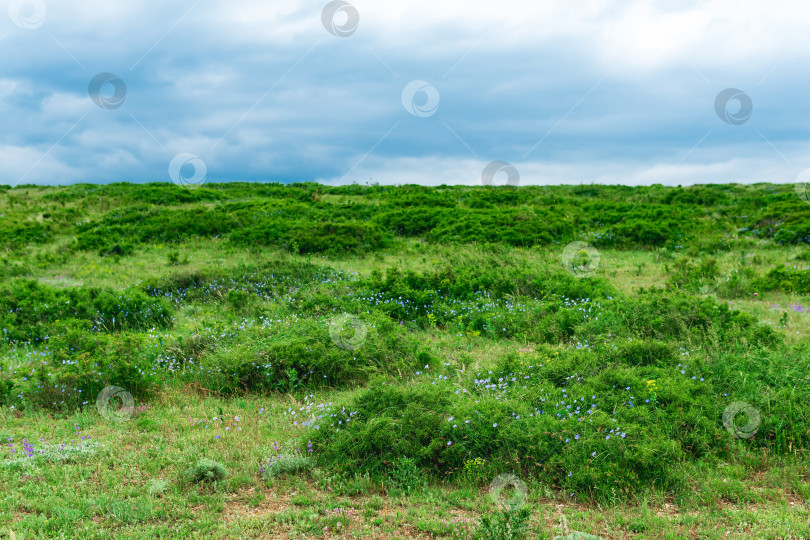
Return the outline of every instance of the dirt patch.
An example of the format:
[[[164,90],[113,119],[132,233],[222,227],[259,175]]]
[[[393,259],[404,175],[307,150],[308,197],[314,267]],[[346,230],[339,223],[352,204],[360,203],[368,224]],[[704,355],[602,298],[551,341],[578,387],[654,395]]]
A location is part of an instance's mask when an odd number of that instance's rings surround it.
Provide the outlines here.
[[[264,498],[258,505],[251,505],[245,502],[256,494],[256,488],[252,488],[238,492],[231,496],[229,501],[225,503],[225,507],[223,513],[223,520],[228,523],[246,518],[258,517],[270,514],[275,514],[283,512],[292,507],[291,498],[296,493],[285,494],[281,494],[266,490],[262,491]]]

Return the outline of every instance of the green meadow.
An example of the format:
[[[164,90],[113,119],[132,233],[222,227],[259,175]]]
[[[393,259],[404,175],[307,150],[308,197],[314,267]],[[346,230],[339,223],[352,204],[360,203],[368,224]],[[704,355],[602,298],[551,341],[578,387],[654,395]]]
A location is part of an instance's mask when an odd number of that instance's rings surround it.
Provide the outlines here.
[[[32,539],[277,538],[649,539],[810,538],[810,207],[790,185],[440,187],[233,183],[187,188],[159,183],[0,187],[0,442],[0,538]]]

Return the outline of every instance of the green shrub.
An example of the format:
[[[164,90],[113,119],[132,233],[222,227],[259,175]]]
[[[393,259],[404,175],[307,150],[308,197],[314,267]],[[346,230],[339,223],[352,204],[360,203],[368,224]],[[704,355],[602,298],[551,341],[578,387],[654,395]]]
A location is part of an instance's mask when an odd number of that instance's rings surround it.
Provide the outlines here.
[[[755,443],[788,452],[792,446],[805,444],[807,423],[798,412],[807,392],[773,386],[778,373],[788,368],[800,371],[807,362],[794,366],[788,358],[797,357],[798,351],[772,355],[783,347],[779,341],[765,341],[769,333],[760,334],[760,327],[735,313],[705,312],[712,304],[692,306],[696,328],[679,328],[675,336],[703,335],[707,346],[715,356],[718,336],[729,354],[710,364],[699,354],[649,338],[618,338],[578,350],[567,350],[561,354],[553,347],[539,347],[529,356],[504,355],[488,372],[470,373],[460,379],[447,380],[433,368],[406,386],[377,382],[337,409],[327,410],[312,436],[320,463],[346,473],[360,470],[382,479],[390,478],[391,463],[412,465],[435,479],[447,476],[470,478],[468,462],[478,459],[502,468],[489,473],[514,472],[556,485],[582,499],[631,498],[642,487],[655,485],[668,491],[684,488],[682,472],[669,464],[694,459],[728,459],[730,438],[720,421],[724,408],[737,396],[742,397],[740,383],[747,376],[736,367],[738,355],[771,357],[748,371],[761,386],[745,388],[745,398],[761,404],[763,388],[768,388],[769,402],[779,403],[760,428],[769,438],[757,438]],[[790,419],[790,429],[778,418]],[[669,307],[683,316],[677,305]],[[716,327],[702,326],[714,320]],[[748,346],[741,337],[748,335]]]
[[[127,289],[122,294],[102,289],[84,287],[58,288],[43,284],[34,280],[16,279],[0,285],[0,324],[4,331],[4,338],[8,341],[38,341],[53,331],[56,321],[77,320],[92,324],[90,330],[110,332],[131,329],[166,328],[172,325],[172,312],[168,302],[162,299],[151,298],[137,289]]]
[[[49,212],[44,224],[22,219],[27,214],[20,208],[20,218],[0,231],[0,242],[15,248],[35,242],[49,242],[63,231],[50,222],[71,225],[78,249],[123,254],[145,242],[175,242],[198,237],[221,237],[240,247],[268,246],[299,253],[329,253],[337,256],[390,248],[395,237],[420,237],[437,244],[460,243],[495,244],[511,246],[547,246],[588,236],[597,247],[642,248],[691,245],[704,252],[713,253],[730,249],[739,235],[770,240],[779,244],[810,243],[809,208],[783,185],[773,190],[740,186],[692,186],[687,188],[599,186],[527,186],[520,189],[447,186],[425,190],[415,186],[367,186],[351,192],[340,186],[328,187],[311,184],[281,185],[255,185],[238,183],[188,190],[168,185],[82,187],[43,195],[46,201],[85,201],[102,195],[114,208],[99,219],[83,223],[73,209]],[[330,201],[350,199],[360,204],[326,203]]]
[[[228,291],[227,298],[229,304],[235,309],[240,310],[247,306],[250,297],[248,293],[243,290],[232,289]]]
[[[311,470],[314,465],[314,461],[310,457],[302,455],[297,452],[293,453],[283,453],[270,458],[265,458],[264,475],[265,479],[273,479],[281,476],[295,474],[302,472]]]
[[[194,484],[205,482],[214,482],[223,480],[227,477],[228,471],[223,465],[213,460],[207,458],[203,458],[197,461],[195,465],[186,469],[184,476],[187,482]]]
[[[424,489],[427,483],[422,472],[417,463],[413,458],[405,457],[400,457],[394,461],[388,473],[388,484],[396,490],[400,490],[406,493],[412,493],[419,489]]]
[[[500,510],[488,515],[483,516],[479,527],[476,531],[474,538],[477,540],[521,540],[526,538],[529,530],[529,526],[528,522],[531,516],[530,508],[524,507],[519,509]]]
[[[676,261],[668,282],[671,287],[687,290],[691,292],[699,292],[702,287],[709,285],[713,285],[720,274],[716,259],[711,258],[695,263],[689,256]]]
[[[348,253],[358,253],[380,249],[389,246],[391,242],[390,235],[378,226],[361,222],[329,222],[321,223],[305,222],[291,223],[286,219],[272,218],[261,222],[253,227],[247,227],[234,231],[230,237],[230,242],[239,246],[272,246],[299,253],[329,253],[335,255],[344,255]]]
[[[168,482],[162,479],[150,479],[148,483],[147,492],[150,496],[162,496],[168,487]]]
[[[214,372],[203,384],[220,392],[233,393],[248,391],[292,391],[302,387],[310,388],[328,386],[360,385],[377,374],[411,374],[433,360],[425,353],[423,344],[403,327],[378,314],[367,314],[360,317],[367,331],[364,341],[356,349],[344,349],[337,345],[330,336],[329,327],[338,314],[318,319],[298,319],[289,324],[279,325],[269,330],[254,330],[255,334],[232,349],[214,352],[203,359],[203,367]]]
[[[241,223],[227,212],[227,207],[216,207],[212,209],[197,207],[177,209],[168,209],[140,204],[126,207],[108,212],[101,220],[81,224],[76,227],[76,248],[80,250],[97,250],[103,253],[115,246],[128,246],[135,243],[173,242],[196,237],[211,237],[226,234],[240,227]]]
[[[340,281],[348,279],[348,275],[333,268],[315,265],[310,263],[283,261],[274,261],[261,265],[242,265],[230,271],[215,269],[180,270],[161,277],[144,280],[139,285],[139,289],[152,296],[171,298],[177,302],[186,302],[229,299],[230,305],[248,303],[245,293],[267,299],[282,297],[289,294],[291,290],[306,288],[311,284],[327,281]]]
[[[756,293],[756,287],[757,275],[751,268],[741,268],[732,271],[718,281],[716,291],[717,295],[722,298],[730,298],[751,297],[752,291]]]
[[[715,339],[722,343],[730,344],[741,338],[761,346],[771,346],[782,340],[772,328],[759,324],[757,319],[750,314],[730,309],[726,303],[719,303],[710,298],[698,298],[682,293],[669,293],[656,289],[640,291],[636,297],[618,298],[611,302],[605,302],[606,311],[610,312],[609,316],[603,318],[603,325],[594,327],[594,331],[598,328],[609,329],[614,335],[635,336],[646,339],[664,340],[671,339],[678,341],[704,339],[708,340]]]
[[[754,288],[759,291],[779,291],[788,293],[793,292],[803,294],[810,294],[810,267],[799,267],[795,266],[789,267],[785,266],[771,269],[765,276],[754,281]]]
[[[72,410],[86,406],[95,407],[96,396],[107,386],[120,386],[137,398],[147,397],[160,383],[161,377],[153,368],[154,351],[147,348],[146,338],[143,334],[128,332],[112,335],[89,332],[87,322],[66,321],[58,326],[61,331],[49,340],[51,355],[48,366],[31,366],[39,368],[33,374],[29,374],[28,382],[16,381],[22,389],[28,403],[52,410]]]
[[[53,226],[47,223],[38,223],[4,219],[0,224],[0,244],[7,248],[16,249],[22,248],[31,244],[41,244],[49,242],[53,239]]]

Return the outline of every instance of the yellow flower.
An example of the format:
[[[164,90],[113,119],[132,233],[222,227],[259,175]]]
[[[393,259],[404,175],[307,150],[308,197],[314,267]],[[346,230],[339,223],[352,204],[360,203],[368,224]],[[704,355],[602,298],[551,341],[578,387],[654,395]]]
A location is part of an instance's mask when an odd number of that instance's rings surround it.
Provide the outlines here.
[[[465,470],[471,472],[475,469],[483,467],[486,462],[486,460],[479,457],[479,458],[472,459],[466,460],[464,466]]]

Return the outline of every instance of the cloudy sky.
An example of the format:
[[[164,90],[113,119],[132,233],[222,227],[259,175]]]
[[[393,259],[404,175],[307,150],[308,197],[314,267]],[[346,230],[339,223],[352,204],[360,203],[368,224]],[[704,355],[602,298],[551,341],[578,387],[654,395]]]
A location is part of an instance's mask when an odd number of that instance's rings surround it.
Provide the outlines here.
[[[317,181],[326,183],[439,184],[480,184],[486,165],[499,160],[492,182],[503,185],[516,171],[520,184],[604,183],[673,185],[716,182],[792,182],[810,166],[810,104],[808,98],[810,2],[563,0],[475,2],[456,0],[406,0],[402,2],[297,0],[192,0],[121,2],[74,0],[5,0],[9,9],[0,16],[0,185],[127,181]]]

